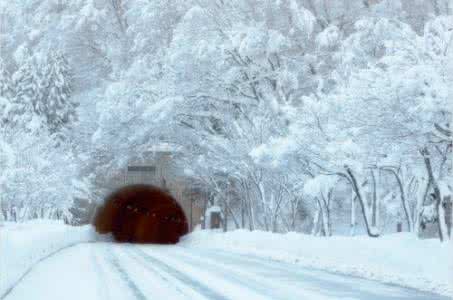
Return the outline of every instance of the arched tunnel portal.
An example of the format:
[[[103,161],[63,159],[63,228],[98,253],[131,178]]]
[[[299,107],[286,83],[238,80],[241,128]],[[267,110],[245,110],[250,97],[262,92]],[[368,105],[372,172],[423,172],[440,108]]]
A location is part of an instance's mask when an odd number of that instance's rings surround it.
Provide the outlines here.
[[[183,210],[178,203],[170,194],[163,190],[150,185],[131,185],[122,188],[114,192],[107,197],[103,205],[98,209],[94,219],[94,225],[97,232],[104,234],[111,233],[117,242],[143,243],[173,244],[178,242],[181,236],[185,235],[188,231],[188,222]]]

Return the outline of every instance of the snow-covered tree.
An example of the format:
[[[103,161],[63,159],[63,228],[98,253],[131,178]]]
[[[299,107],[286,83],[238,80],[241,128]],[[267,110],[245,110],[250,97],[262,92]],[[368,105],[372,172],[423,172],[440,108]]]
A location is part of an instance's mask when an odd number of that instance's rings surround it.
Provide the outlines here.
[[[68,127],[76,118],[76,109],[77,105],[72,98],[72,74],[68,63],[63,54],[54,51],[45,62],[40,88],[42,92],[36,104],[35,109],[36,113],[45,117],[50,132],[54,133],[60,131],[62,127]]]
[[[11,77],[1,58],[0,60],[0,124],[6,124],[8,120],[9,115],[13,99],[15,95],[14,88]]]
[[[71,176],[87,178],[85,194],[95,198],[111,179],[131,158],[138,159],[148,155],[154,144],[163,142],[176,145],[181,152],[173,161],[191,181],[203,185],[209,196],[203,206],[216,205],[236,227],[277,231],[303,230],[317,234],[364,233],[376,237],[396,229],[396,223],[402,223],[404,229],[418,234],[426,222],[437,222],[439,235],[444,240],[448,235],[447,208],[451,200],[451,142],[452,7],[449,0],[408,1],[392,0],[345,0],[183,1],[33,1],[0,3],[0,43],[2,58],[13,75],[12,85],[5,67],[1,66],[0,79],[2,118],[10,123],[2,128],[3,142],[18,155],[16,162],[27,161],[31,168],[10,167],[11,183],[21,196],[16,199],[7,192],[7,203],[17,208],[45,206],[36,190],[43,189],[52,195],[48,203],[53,207],[73,202],[55,190],[46,190],[42,181],[34,175],[40,173],[57,187],[67,184],[74,190],[81,190],[66,175],[56,172],[57,177],[52,176],[49,165],[69,165]],[[55,133],[67,137],[55,144]],[[29,150],[34,145],[42,154]],[[76,110],[79,122],[73,122]],[[57,203],[56,195],[65,201]]]
[[[420,183],[426,182],[434,192],[439,216],[439,237],[445,238],[446,233],[441,202],[446,198],[436,191],[436,181],[452,172],[447,166],[451,158],[451,144],[449,122],[451,115],[451,96],[449,70],[451,20],[447,17],[440,17],[427,24],[423,36],[419,35],[406,24],[396,20],[378,19],[364,19],[357,22],[355,31],[343,43],[338,52],[339,69],[334,75],[338,86],[327,95],[321,91],[312,96],[303,98],[303,105],[296,108],[297,113],[291,115],[290,137],[279,141],[275,145],[284,145],[283,152],[298,151],[322,174],[339,175],[349,182],[360,205],[364,222],[370,236],[377,236],[379,231],[376,224],[378,202],[384,195],[377,184],[376,170],[389,171],[396,179],[401,201],[401,208],[407,220],[409,230],[413,230],[414,216],[407,198],[411,177],[398,170],[410,168],[412,174],[419,174],[418,170],[426,168],[425,181],[421,178],[414,178]],[[297,140],[312,140],[309,151],[299,146]],[[275,146],[269,146],[268,151],[275,150]],[[288,138],[293,141],[287,145]],[[420,208],[420,204],[411,206]]]
[[[24,58],[23,62],[18,70],[14,73],[13,78],[15,92],[15,96],[12,102],[12,107],[8,118],[11,123],[31,131],[37,131],[41,129],[43,125],[43,118],[35,110],[40,94],[39,75],[39,71],[36,60],[31,56],[27,54]]]
[[[0,59],[0,97],[6,98],[11,100],[14,95],[14,90],[11,76],[7,69],[6,68],[2,59]]]

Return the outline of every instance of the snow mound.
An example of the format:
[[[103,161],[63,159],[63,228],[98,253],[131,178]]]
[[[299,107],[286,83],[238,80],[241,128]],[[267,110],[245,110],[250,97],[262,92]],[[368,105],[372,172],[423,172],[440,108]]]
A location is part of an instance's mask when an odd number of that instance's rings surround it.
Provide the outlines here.
[[[94,232],[91,226],[87,226],[75,227],[66,225],[62,222],[58,221],[42,220],[35,220],[22,223],[6,223],[0,227],[0,299],[10,291],[33,266],[43,259],[60,250],[82,242],[94,241],[95,236]]]
[[[194,232],[183,238],[181,242],[181,246],[217,249],[235,252],[240,254],[255,255],[281,261],[295,263],[308,267],[360,277],[441,294],[449,296],[453,296],[453,287],[450,282],[453,277],[453,242],[441,243],[437,239],[427,240],[419,240],[411,234],[401,233],[388,235],[377,238],[369,238],[365,236],[348,237],[336,236],[328,238],[318,237],[297,233],[278,234],[269,232],[238,230],[224,233],[216,231],[203,230]]]

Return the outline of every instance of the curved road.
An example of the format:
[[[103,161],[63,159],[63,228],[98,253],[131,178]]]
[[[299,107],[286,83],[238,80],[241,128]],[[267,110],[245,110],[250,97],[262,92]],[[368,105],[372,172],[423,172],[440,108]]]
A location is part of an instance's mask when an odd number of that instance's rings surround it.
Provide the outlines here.
[[[445,297],[367,280],[303,268],[299,266],[260,258],[210,250],[198,250],[176,246],[140,246],[124,244],[96,243],[94,244],[82,244],[63,250],[39,264],[6,296],[5,300],[62,300],[85,300],[100,299],[104,300],[153,299],[173,300],[182,299],[278,299],[286,300],[355,299],[383,300],[388,299],[424,300],[433,299],[450,299]]]

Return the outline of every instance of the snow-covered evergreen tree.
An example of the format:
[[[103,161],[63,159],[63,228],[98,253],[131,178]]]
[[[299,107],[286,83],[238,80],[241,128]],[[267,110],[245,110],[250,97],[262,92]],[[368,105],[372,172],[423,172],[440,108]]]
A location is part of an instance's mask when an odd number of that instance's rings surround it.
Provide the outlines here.
[[[0,57],[0,97],[4,97],[5,98],[10,99],[13,97],[14,93],[13,84],[12,86],[11,76],[3,62],[3,61]]]
[[[0,124],[4,124],[8,121],[8,117],[11,106],[11,102],[14,96],[14,91],[10,75],[3,62],[0,57]]]
[[[32,56],[26,55],[23,63],[15,73],[13,76],[13,81],[16,94],[13,100],[12,107],[10,111],[9,119],[14,126],[20,126],[30,131],[35,131],[40,129],[43,125],[41,117],[36,112],[35,108],[39,97],[40,91],[38,68],[36,61]]]
[[[76,119],[76,104],[71,98],[72,93],[71,76],[69,65],[64,55],[58,52],[50,54],[44,66],[41,88],[43,92],[42,96],[37,103],[35,109],[37,113],[44,116],[51,134],[57,132]]]

